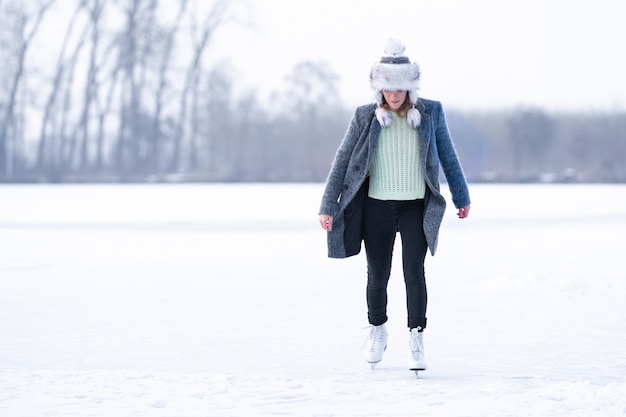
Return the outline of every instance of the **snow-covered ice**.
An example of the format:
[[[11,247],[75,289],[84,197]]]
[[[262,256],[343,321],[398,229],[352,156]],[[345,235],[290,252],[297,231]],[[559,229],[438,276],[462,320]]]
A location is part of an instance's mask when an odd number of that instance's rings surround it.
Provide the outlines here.
[[[450,207],[443,224],[437,256],[426,259],[429,294],[429,325],[424,337],[429,369],[418,378],[405,367],[408,336],[399,255],[395,258],[390,287],[389,345],[382,362],[372,371],[358,353],[366,334],[364,254],[345,260],[326,259],[325,235],[316,222],[322,184],[201,184],[189,185],[0,185],[0,417],[89,416],[166,416],[170,417],[230,416],[626,416],[626,259],[626,185],[471,185],[473,204],[469,219],[460,221]]]

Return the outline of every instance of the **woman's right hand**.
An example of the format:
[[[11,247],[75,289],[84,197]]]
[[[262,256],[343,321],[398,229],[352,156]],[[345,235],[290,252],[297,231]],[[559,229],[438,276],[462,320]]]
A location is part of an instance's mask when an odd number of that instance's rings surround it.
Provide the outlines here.
[[[333,216],[321,214],[319,217],[320,224],[323,230],[330,231],[332,230]]]

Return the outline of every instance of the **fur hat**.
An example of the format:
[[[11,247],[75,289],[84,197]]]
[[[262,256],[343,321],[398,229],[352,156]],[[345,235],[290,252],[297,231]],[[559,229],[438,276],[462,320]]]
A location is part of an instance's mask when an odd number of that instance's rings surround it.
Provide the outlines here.
[[[410,61],[408,57],[404,55],[405,47],[404,42],[392,38],[387,41],[384,51],[385,53],[380,60],[373,65],[370,72],[370,84],[375,93],[375,99],[378,105],[376,112],[376,117],[383,127],[388,127],[391,123],[391,116],[388,110],[381,107],[383,100],[383,90],[400,91],[407,91],[410,101],[413,105],[417,104],[420,75],[420,71],[419,66],[415,63]],[[411,127],[415,128],[419,125],[421,118],[419,111],[413,106],[407,113],[407,121]]]

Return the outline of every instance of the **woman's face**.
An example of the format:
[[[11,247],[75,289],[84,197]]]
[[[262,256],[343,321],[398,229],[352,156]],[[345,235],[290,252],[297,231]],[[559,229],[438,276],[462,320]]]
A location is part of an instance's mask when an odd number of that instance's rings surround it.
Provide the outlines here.
[[[407,91],[399,91],[383,90],[383,95],[386,102],[392,110],[396,111],[402,106],[406,99]]]

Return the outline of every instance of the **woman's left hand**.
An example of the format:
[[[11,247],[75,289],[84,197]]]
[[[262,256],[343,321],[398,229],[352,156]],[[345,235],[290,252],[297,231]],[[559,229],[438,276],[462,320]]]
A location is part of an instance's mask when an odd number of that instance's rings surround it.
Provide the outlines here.
[[[457,216],[461,219],[465,218],[468,216],[470,208],[470,205],[463,207],[458,209],[458,211]]]
[[[332,231],[333,217],[334,216],[326,215],[320,215],[319,218],[320,224],[322,228],[323,229],[327,231]]]

